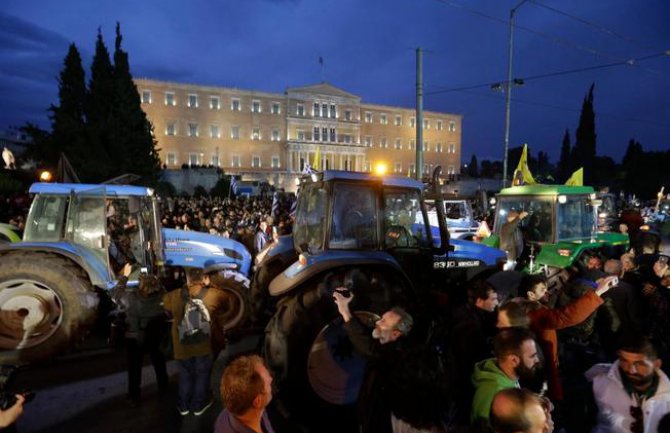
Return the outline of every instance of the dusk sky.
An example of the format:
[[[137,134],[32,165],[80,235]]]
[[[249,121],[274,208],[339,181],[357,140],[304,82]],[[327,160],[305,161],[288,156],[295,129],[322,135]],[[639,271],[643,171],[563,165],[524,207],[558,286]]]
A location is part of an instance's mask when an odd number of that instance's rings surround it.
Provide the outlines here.
[[[121,22],[124,49],[129,52],[132,74],[137,77],[283,93],[284,89],[321,82],[319,57],[323,57],[325,81],[362,97],[364,102],[415,108],[415,47],[424,47],[425,109],[463,115],[463,163],[474,153],[481,159],[502,159],[505,117],[503,93],[490,90],[490,84],[507,80],[508,13],[520,0],[160,0],[4,0],[0,18],[0,130],[30,121],[48,128],[47,107],[57,101],[57,79],[69,44],[74,41],[82,55],[88,79],[97,29],[101,28],[108,48],[113,51],[115,22]],[[514,77],[525,79],[525,86],[513,88],[510,147],[527,142],[534,156],[539,150],[548,151],[552,162],[557,162],[564,130],[569,128],[573,144],[583,98],[594,81],[598,154],[609,154],[619,162],[631,137],[640,141],[646,150],[670,150],[670,0],[528,0],[517,10],[514,46]],[[590,68],[590,70],[544,77],[553,73]]]

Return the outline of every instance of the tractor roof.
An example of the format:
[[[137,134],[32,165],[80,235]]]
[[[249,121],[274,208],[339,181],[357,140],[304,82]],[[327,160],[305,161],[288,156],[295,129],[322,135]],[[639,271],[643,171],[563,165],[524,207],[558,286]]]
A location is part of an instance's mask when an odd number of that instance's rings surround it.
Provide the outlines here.
[[[378,175],[367,173],[332,170],[327,170],[317,175],[324,181],[347,180],[380,182],[386,186],[393,186],[417,189],[421,190],[424,186],[423,183],[414,179],[406,177],[382,175]]]
[[[104,187],[106,196],[153,196],[153,189],[146,187],[122,185],[79,184],[57,183],[34,183],[28,191],[32,194],[68,195],[71,193],[81,193],[87,191],[99,190]]]
[[[498,196],[509,196],[532,195],[586,195],[594,193],[594,189],[589,186],[549,185],[525,185],[521,186],[517,186],[503,189],[499,192]]]

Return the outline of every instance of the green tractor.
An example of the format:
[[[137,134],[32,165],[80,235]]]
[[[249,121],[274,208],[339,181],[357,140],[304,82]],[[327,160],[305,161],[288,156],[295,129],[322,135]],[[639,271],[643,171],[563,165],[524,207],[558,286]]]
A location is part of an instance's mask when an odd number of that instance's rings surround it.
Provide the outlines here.
[[[563,284],[569,275],[567,269],[582,266],[585,258],[594,253],[612,257],[622,254],[629,246],[628,234],[598,231],[598,209],[602,202],[596,199],[596,194],[593,188],[586,186],[548,185],[522,185],[501,190],[496,199],[495,220],[491,236],[482,240],[484,244],[499,248],[502,228],[511,212],[526,212],[527,216],[518,224],[523,237],[524,245],[517,266],[527,273],[535,273],[544,272],[548,279],[550,289]]]

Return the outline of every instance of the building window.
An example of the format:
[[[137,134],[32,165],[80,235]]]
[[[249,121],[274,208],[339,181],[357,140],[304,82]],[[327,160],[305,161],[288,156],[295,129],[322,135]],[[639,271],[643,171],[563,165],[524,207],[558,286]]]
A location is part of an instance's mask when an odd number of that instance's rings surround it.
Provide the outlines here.
[[[380,140],[380,148],[385,149],[387,148],[387,139],[386,137],[382,137]]]
[[[152,100],[151,95],[151,91],[149,90],[143,90],[142,93],[142,103],[147,104],[151,104]]]
[[[410,139],[408,147],[409,150],[415,150],[416,148],[415,143],[415,139]]]
[[[449,132],[455,132],[456,130],[456,123],[454,121],[450,121],[449,124]]]
[[[165,95],[165,105],[170,106],[174,106],[176,105],[176,101],[174,92],[166,92]]]
[[[277,115],[275,114],[280,114],[280,104],[277,102],[273,102],[271,106],[271,113]]]
[[[396,115],[395,118],[395,126],[402,126],[402,116],[398,115]]]
[[[321,137],[322,141],[327,141],[328,139],[328,128],[322,128],[322,135]]]
[[[346,110],[345,112],[345,116],[344,116],[346,121],[351,121],[352,119],[352,114],[351,110]]]
[[[410,163],[408,168],[410,173],[413,174],[417,173],[416,172],[415,164],[414,163]]]
[[[315,102],[313,105],[313,114],[312,112],[313,117],[320,117],[320,104]]]
[[[352,142],[352,138],[351,135],[347,134],[343,134],[341,135],[340,136],[340,140],[343,142],[348,144]]]
[[[280,168],[280,157],[277,155],[273,155],[272,158],[271,162],[271,166],[273,169]]]
[[[252,140],[260,140],[261,138],[261,132],[260,128],[256,127],[254,128],[252,128],[252,132],[251,136]]]
[[[335,142],[337,141],[336,130],[335,128],[330,128],[330,133],[329,137],[331,142]]]
[[[335,104],[330,104],[330,118],[335,118],[337,117],[336,106]]]
[[[304,104],[297,104],[296,113],[297,115],[302,117],[305,116]]]
[[[373,119],[373,117],[372,112],[366,112],[365,115],[365,123],[372,123]]]
[[[443,147],[442,143],[437,143],[436,146],[435,151],[438,153],[442,153],[443,151]]]
[[[217,96],[211,96],[210,99],[210,109],[217,110],[221,109],[220,108],[220,98]]]
[[[397,150],[401,150],[402,148],[402,143],[400,138],[396,138],[395,143],[395,149]]]
[[[197,123],[189,123],[188,126],[188,133],[189,137],[197,137],[198,135],[198,127]]]
[[[313,130],[313,141],[319,141],[320,139],[320,128],[316,127]]]
[[[370,161],[366,161],[364,165],[364,171],[369,172],[371,172],[371,163]]]
[[[426,140],[424,140],[424,144],[423,148],[425,152],[429,152],[430,150],[430,145],[428,141]]]
[[[211,125],[210,130],[210,137],[213,138],[220,138],[220,127],[217,125]]]
[[[423,169],[423,173],[430,173],[430,168],[428,163],[425,163],[423,167],[424,167]]]
[[[230,132],[231,139],[239,140],[240,136],[240,127],[238,126],[231,126],[231,134]]]
[[[394,165],[394,173],[402,173],[402,163],[400,162],[395,162]]]
[[[455,167],[453,165],[449,165],[451,166],[448,166],[447,174],[451,175],[455,175]]]
[[[219,167],[220,165],[220,159],[218,154],[213,154],[211,160],[211,165],[215,167]]]
[[[271,140],[274,141],[280,141],[280,130],[278,129],[272,129],[271,136]]]
[[[442,131],[443,129],[443,122],[442,120],[438,120],[437,123],[437,129],[438,131]]]
[[[174,122],[170,122],[166,124],[166,135],[171,136],[175,136],[176,134],[176,125]]]
[[[328,116],[328,104],[324,103],[321,107],[321,116],[327,118]]]
[[[386,114],[381,114],[380,117],[380,124],[385,125],[389,124],[388,123],[388,119]]]
[[[456,148],[455,143],[449,143],[448,146],[448,153],[452,154],[456,153]]]
[[[306,140],[305,139],[305,135],[304,130],[298,130],[296,131],[297,135],[297,140],[302,141]]]
[[[231,161],[231,165],[234,167],[241,167],[241,159],[240,155],[232,155]]]
[[[423,129],[430,129],[430,124],[429,120],[425,119],[424,118],[423,125]]]
[[[231,101],[231,110],[234,111],[241,111],[241,103],[240,99],[236,98],[233,98]]]
[[[251,111],[254,113],[260,113],[261,111],[261,105],[260,101],[256,100],[254,100],[253,102],[252,100]]]
[[[195,153],[189,153],[188,162],[189,165],[191,166],[195,165],[199,165],[199,154]]]
[[[416,124],[416,121],[414,117],[410,117],[410,126],[411,128],[415,128]]]
[[[195,94],[189,94],[188,97],[188,107],[193,108],[197,108],[198,106],[198,96]]]
[[[365,136],[364,139],[364,143],[366,147],[372,147],[372,137],[370,136]]]
[[[178,165],[177,164],[177,162],[176,153],[172,152],[168,152],[166,158],[166,164],[170,166]]]
[[[256,155],[253,155],[252,158],[252,168],[260,168],[261,166],[261,160],[260,156]]]

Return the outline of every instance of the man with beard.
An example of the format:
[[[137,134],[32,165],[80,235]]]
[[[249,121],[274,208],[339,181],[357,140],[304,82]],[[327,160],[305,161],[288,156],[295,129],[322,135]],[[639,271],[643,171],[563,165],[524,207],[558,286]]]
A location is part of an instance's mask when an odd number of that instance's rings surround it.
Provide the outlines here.
[[[344,327],[350,340],[356,351],[367,359],[368,363],[364,379],[359,392],[358,403],[359,419],[362,433],[370,432],[381,433],[391,432],[391,412],[388,400],[387,389],[398,360],[402,358],[403,348],[402,341],[410,331],[413,325],[413,319],[403,308],[395,307],[387,311],[376,322],[372,333],[352,313],[349,306],[355,295],[344,287],[338,287],[333,294],[333,299],[344,322]]]
[[[618,359],[612,364],[599,364],[591,368],[585,375],[593,381],[593,392],[598,408],[598,423],[594,429],[594,433],[655,433],[662,417],[670,411],[670,380],[660,369],[661,361],[657,356],[655,349],[648,339],[637,335],[623,337],[617,353]]]
[[[497,392],[509,388],[519,388],[519,379],[532,377],[540,365],[538,350],[532,335],[526,328],[508,328],[500,331],[493,341],[494,353],[494,358],[487,359],[476,364],[472,378],[475,389],[475,394],[473,398],[471,420],[476,431],[487,431],[489,416],[493,399]]]
[[[547,293],[546,279],[541,275],[527,275],[522,281],[519,287],[519,295],[527,299],[523,305],[530,321],[529,329],[537,336],[537,340],[546,361],[546,370],[548,385],[548,394],[554,403],[560,402],[563,398],[563,391],[560,380],[558,366],[558,345],[557,330],[563,329],[577,325],[586,320],[603,302],[602,296],[615,286],[618,281],[614,276],[599,279],[592,290],[587,290],[584,294],[567,305],[559,308],[550,308],[544,304]],[[511,326],[506,323],[499,313],[499,327]]]

